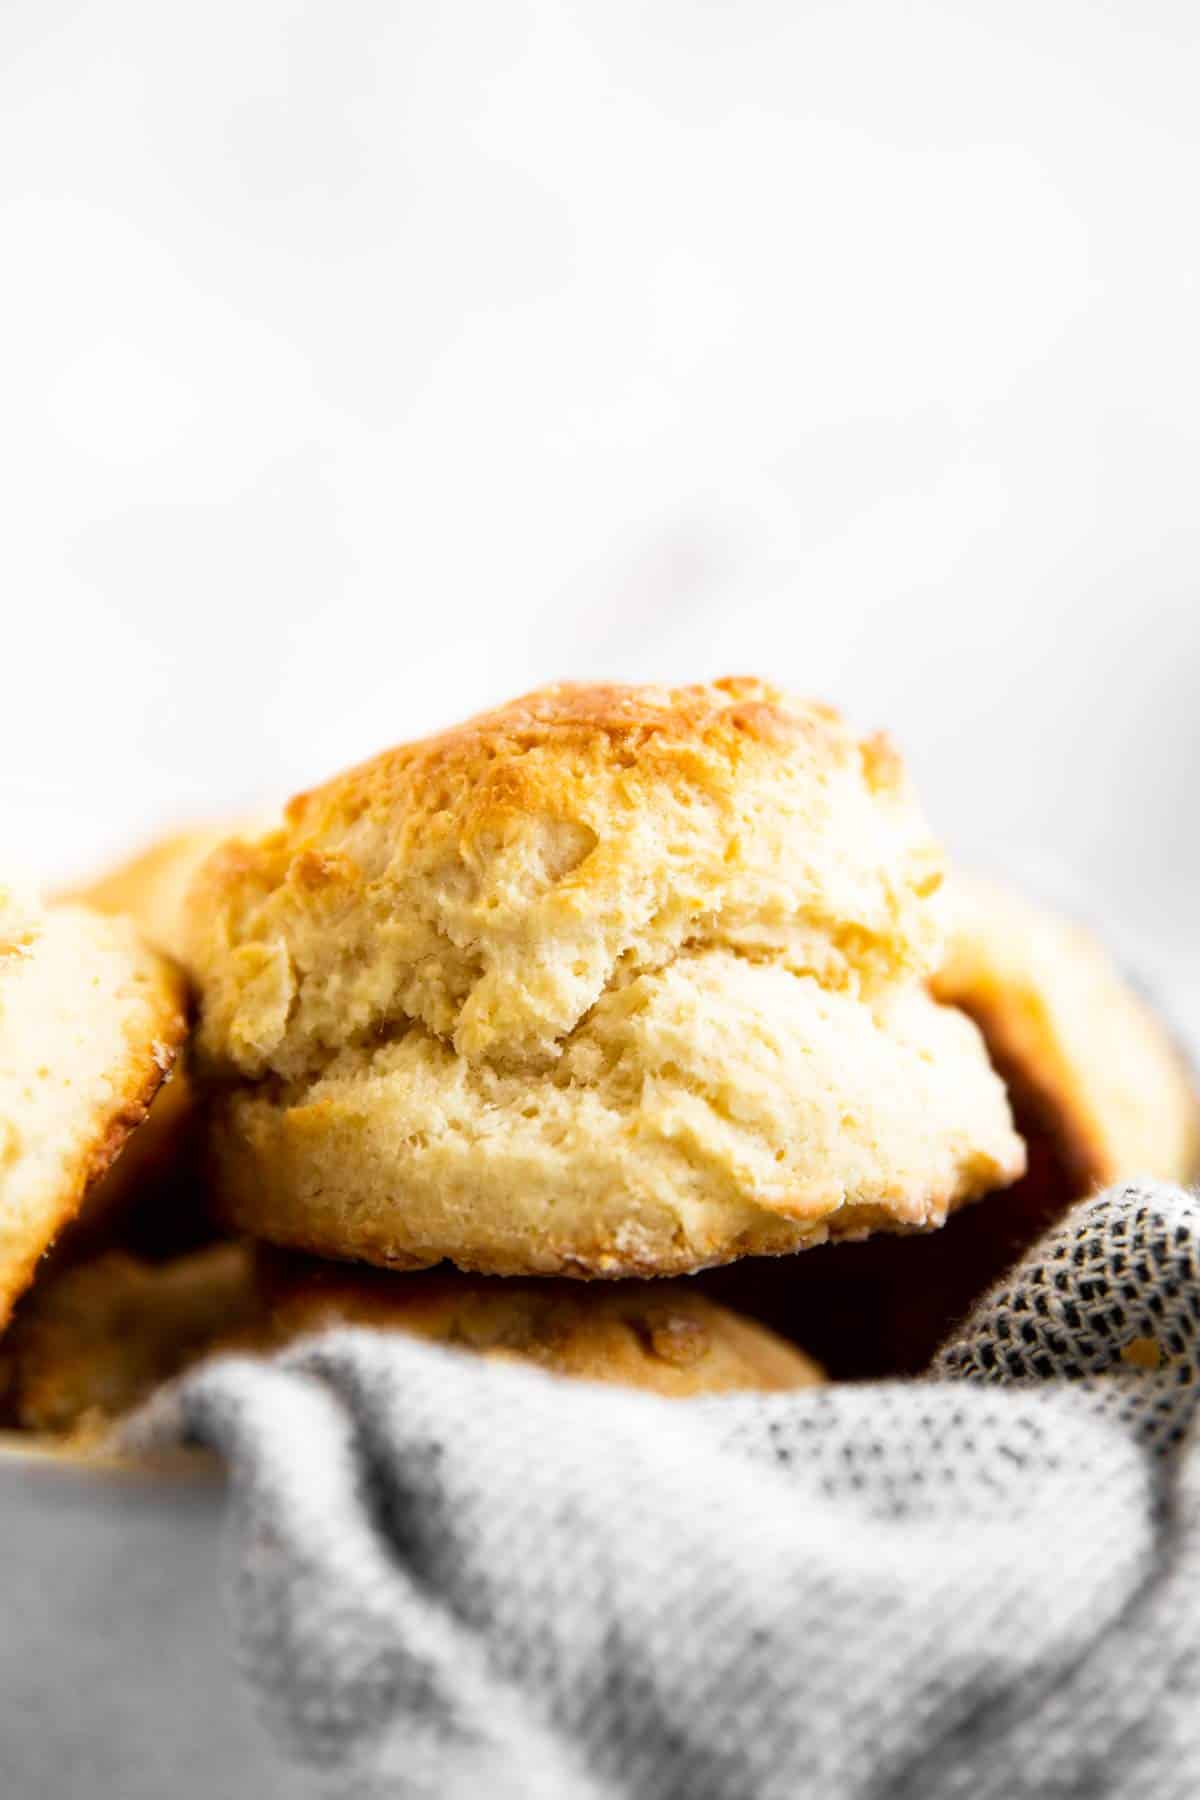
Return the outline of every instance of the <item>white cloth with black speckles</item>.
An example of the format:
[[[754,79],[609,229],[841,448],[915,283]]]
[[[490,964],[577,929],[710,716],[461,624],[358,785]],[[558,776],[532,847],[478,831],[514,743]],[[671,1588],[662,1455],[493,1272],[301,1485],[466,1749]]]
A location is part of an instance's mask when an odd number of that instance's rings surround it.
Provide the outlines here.
[[[280,1751],[318,1792],[364,1800],[577,1800],[1020,1799],[1025,1796],[1183,1800],[1200,1795],[1200,1445],[1194,1420],[1200,1311],[1200,1201],[1176,1188],[1134,1184],[1084,1203],[982,1305],[926,1381],[672,1403],[367,1332],[333,1332],[265,1365],[231,1358],[192,1375],[125,1429],[138,1443],[193,1439],[216,1447],[231,1467],[231,1590],[243,1666]],[[1121,1361],[1122,1345],[1152,1336],[1166,1365],[1151,1373]]]

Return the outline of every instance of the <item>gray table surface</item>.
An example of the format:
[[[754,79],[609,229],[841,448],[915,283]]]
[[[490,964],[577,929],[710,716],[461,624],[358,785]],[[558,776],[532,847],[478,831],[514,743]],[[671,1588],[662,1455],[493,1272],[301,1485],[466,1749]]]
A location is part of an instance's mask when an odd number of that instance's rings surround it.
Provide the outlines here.
[[[88,1465],[0,1446],[0,1559],[3,1569],[0,1615],[0,1795],[15,1800],[273,1800],[307,1794],[308,1784],[276,1763],[238,1682],[230,1633],[222,1613],[219,1535],[225,1492],[218,1470],[199,1461],[163,1471]]]

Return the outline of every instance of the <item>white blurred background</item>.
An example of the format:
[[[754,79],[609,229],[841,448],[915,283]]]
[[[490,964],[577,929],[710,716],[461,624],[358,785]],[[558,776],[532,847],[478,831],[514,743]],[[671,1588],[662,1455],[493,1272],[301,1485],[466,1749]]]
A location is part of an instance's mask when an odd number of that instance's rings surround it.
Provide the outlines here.
[[[1053,861],[1193,975],[1200,862],[1191,798],[1200,761],[1200,348],[1200,13],[1191,0],[896,4],[883,0],[637,0],[356,3],[6,0],[0,14],[0,365],[4,608],[0,773],[5,859],[58,878],[183,817],[235,811],[544,678],[765,672],[895,732],[943,835],[976,858]]]

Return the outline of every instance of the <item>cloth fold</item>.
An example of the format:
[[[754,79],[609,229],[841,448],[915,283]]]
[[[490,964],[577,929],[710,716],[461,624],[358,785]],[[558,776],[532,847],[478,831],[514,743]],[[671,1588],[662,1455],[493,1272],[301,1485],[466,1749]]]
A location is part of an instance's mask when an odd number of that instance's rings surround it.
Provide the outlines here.
[[[242,1667],[281,1752],[331,1796],[637,1800],[1021,1799],[1025,1796],[1194,1796],[1200,1792],[1200,1468],[1195,1420],[1200,1299],[1200,1201],[1176,1188],[1136,1183],[1086,1201],[981,1304],[923,1381],[679,1402],[567,1381],[398,1337],[345,1329],[299,1345],[270,1364],[228,1357],[182,1380],[124,1428],[127,1448],[194,1442],[217,1449],[230,1469],[229,1589]],[[1121,1354],[1136,1339],[1159,1368],[1132,1367]]]

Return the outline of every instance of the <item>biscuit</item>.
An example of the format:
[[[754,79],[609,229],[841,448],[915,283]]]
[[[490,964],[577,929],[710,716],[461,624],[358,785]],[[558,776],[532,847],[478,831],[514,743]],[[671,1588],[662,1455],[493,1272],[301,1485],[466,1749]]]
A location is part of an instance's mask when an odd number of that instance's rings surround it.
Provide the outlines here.
[[[937,997],[967,1012],[979,1024],[993,1061],[1013,1086],[1019,1086],[1065,1165],[1076,1195],[1137,1175],[1187,1183],[1200,1169],[1200,1112],[1191,1072],[1159,1019],[1128,983],[1103,945],[1085,929],[1007,889],[975,877],[957,876],[952,884],[948,952],[932,983]]]
[[[46,1277],[25,1297],[0,1348],[0,1382],[8,1421],[21,1429],[49,1435],[95,1436],[207,1351],[223,1336],[249,1330],[261,1317],[253,1260],[244,1245],[226,1242],[156,1265],[115,1250]]]
[[[44,907],[0,891],[0,1328],[7,1320],[14,1300],[32,1279],[38,1260],[80,1208],[89,1189],[113,1163],[170,1070],[186,1029],[184,989],[176,968],[141,940],[132,925],[73,906]]]
[[[939,861],[895,753],[881,738],[859,739],[830,711],[749,679],[683,689],[554,686],[434,738],[393,750],[289,804],[281,829],[216,852],[191,893],[194,965],[201,992],[198,1056],[215,1091],[215,1180],[238,1226],[283,1244],[404,1267],[450,1259],[464,1268],[505,1274],[662,1275],[880,1228],[929,1229],[961,1201],[1019,1175],[1024,1152],[974,1026],[924,990],[940,951]]]
[[[675,1397],[748,1390],[773,1391],[821,1384],[823,1373],[804,1353],[769,1330],[709,1300],[687,1280],[587,1284],[558,1280],[500,1280],[438,1270],[409,1275],[336,1265],[289,1254],[261,1258],[261,1281],[268,1315],[267,1336],[276,1344],[341,1324],[403,1330],[422,1338],[472,1351],[532,1361],[556,1373],[594,1381],[615,1383]]]
[[[116,1251],[58,1275],[28,1295],[0,1352],[10,1422],[27,1431],[85,1439],[96,1436],[184,1368],[217,1351],[268,1352],[306,1335],[344,1324],[403,1332],[470,1351],[533,1362],[553,1372],[677,1397],[745,1390],[770,1391],[817,1385],[823,1378],[815,1363],[773,1333],[708,1300],[685,1283],[624,1283],[602,1288],[562,1282],[504,1282],[444,1273],[401,1275],[333,1267],[290,1255],[256,1260],[244,1245],[224,1244],[155,1266]]]

